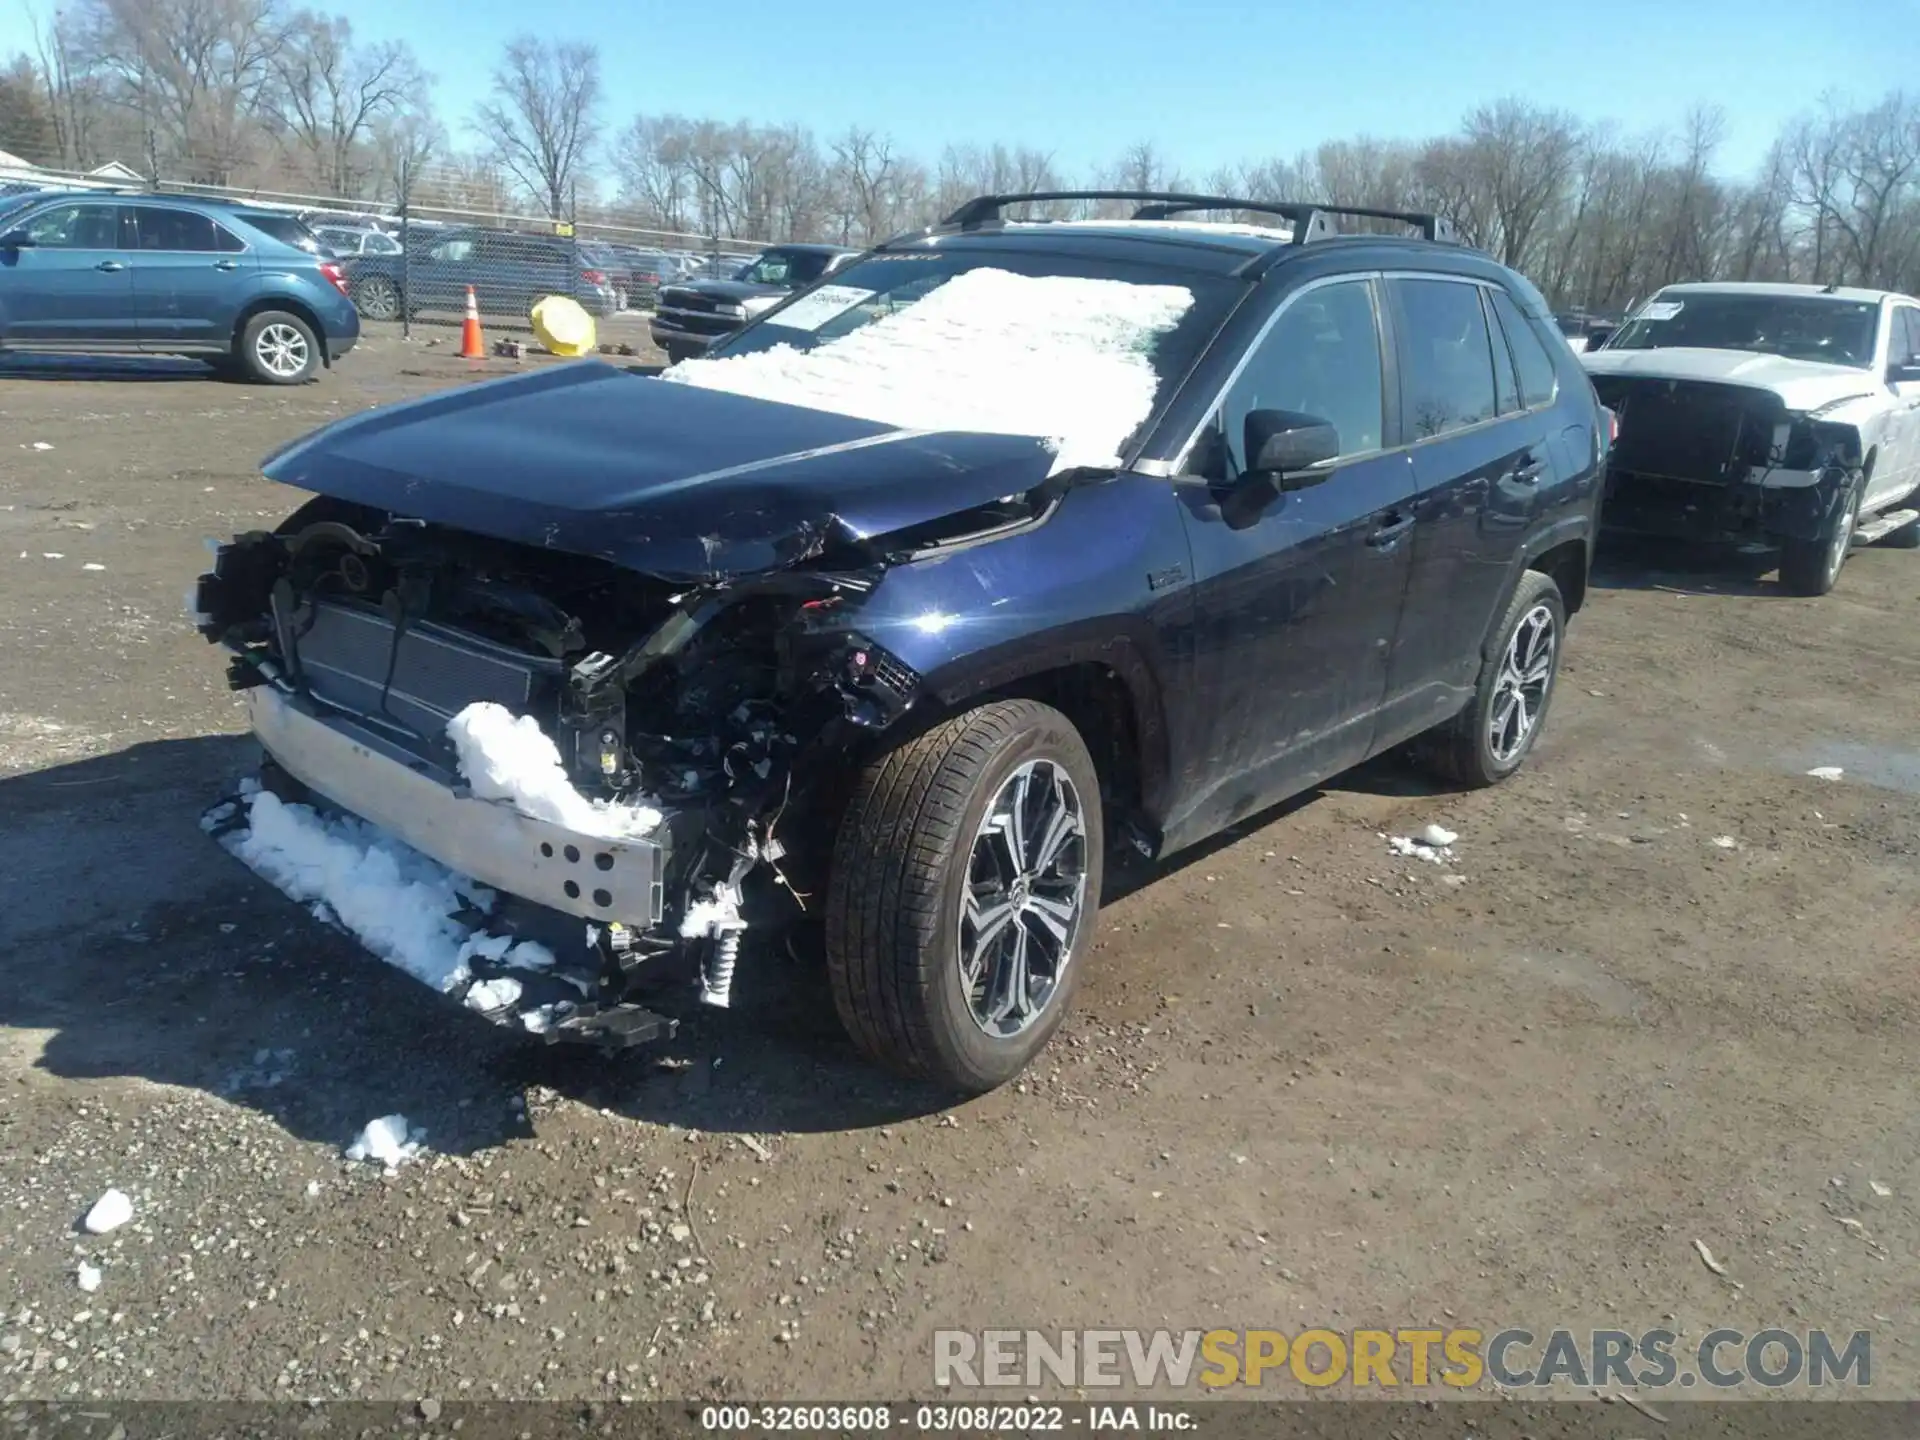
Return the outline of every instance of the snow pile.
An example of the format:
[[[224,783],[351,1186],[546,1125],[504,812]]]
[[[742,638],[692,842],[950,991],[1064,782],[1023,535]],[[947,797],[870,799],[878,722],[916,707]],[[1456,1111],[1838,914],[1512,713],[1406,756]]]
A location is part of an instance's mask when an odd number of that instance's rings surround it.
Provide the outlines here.
[[[556,958],[544,944],[471,931],[457,916],[465,909],[488,910],[493,892],[414,850],[377,827],[351,816],[322,816],[306,805],[289,805],[265,790],[256,790],[243,797],[248,826],[222,837],[227,849],[293,900],[311,904],[319,917],[341,925],[378,957],[442,992],[453,991],[472,976],[467,962],[476,958],[530,970],[550,969]]]
[[[1436,824],[1429,824],[1416,836],[1383,836],[1395,854],[1443,865],[1451,862],[1453,858],[1452,846],[1459,838],[1458,834]]]
[[[410,1128],[406,1117],[401,1114],[393,1114],[370,1121],[344,1152],[349,1161],[369,1161],[383,1165],[390,1172],[419,1154],[426,1131],[417,1127]]]
[[[98,1290],[102,1282],[102,1271],[92,1264],[83,1261],[78,1264],[76,1274],[77,1284],[83,1292],[92,1293]]]
[[[465,1002],[468,1007],[484,1013],[502,1009],[512,1005],[521,997],[522,985],[518,980],[507,976],[501,976],[474,984],[467,992]]]
[[[500,704],[479,701],[466,707],[448,723],[447,734],[457,754],[460,771],[478,800],[506,802],[529,817],[547,821],[592,837],[614,840],[643,837],[659,825],[662,815],[657,809],[586,798],[569,781],[556,744],[530,715],[517,717]]]
[[[1813,768],[1806,772],[1809,777],[1829,781],[1838,781],[1844,776],[1843,767],[1827,765]]]
[[[132,1203],[129,1197],[117,1189],[110,1189],[100,1196],[83,1220],[83,1227],[87,1232],[98,1235],[108,1233],[131,1220],[133,1213]]]
[[[1066,276],[1026,277],[990,267],[962,273],[906,308],[804,352],[785,345],[734,357],[686,360],[661,376],[665,380],[847,415],[908,429],[1005,433],[1048,439],[1058,447],[1054,470],[1116,465],[1119,449],[1151,411],[1159,381],[1148,356],[1154,340],[1174,327],[1194,302],[1186,288]]]
[[[248,828],[226,837],[229,850],[294,900],[324,904],[335,919],[375,954],[437,990],[449,991],[466,978],[467,927],[454,917],[466,906],[490,904],[491,893],[422,855],[372,825],[352,817],[323,817],[307,806],[288,804],[262,789],[246,797]]]

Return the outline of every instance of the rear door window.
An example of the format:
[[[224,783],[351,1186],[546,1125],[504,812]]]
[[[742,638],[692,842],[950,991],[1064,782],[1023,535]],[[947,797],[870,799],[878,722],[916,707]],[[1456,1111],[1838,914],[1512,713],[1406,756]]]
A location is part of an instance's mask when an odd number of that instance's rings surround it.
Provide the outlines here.
[[[1494,288],[1490,291],[1499,329],[1503,331],[1518,370],[1521,397],[1526,408],[1532,409],[1552,403],[1557,387],[1557,370],[1535,327],[1503,289]]]
[[[1491,345],[1477,285],[1443,280],[1397,279],[1390,282],[1396,308],[1404,418],[1411,440],[1429,439],[1486,422],[1497,413],[1497,395]]]
[[[144,251],[217,253],[218,245],[214,224],[207,216],[191,211],[158,207],[139,207],[135,211],[139,248]]]

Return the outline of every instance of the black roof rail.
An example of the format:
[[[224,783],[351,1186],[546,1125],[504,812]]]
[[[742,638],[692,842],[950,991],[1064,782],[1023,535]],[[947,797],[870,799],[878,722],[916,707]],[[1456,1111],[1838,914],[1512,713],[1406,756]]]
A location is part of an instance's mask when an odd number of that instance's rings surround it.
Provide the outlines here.
[[[1160,220],[1198,211],[1239,211],[1275,215],[1293,223],[1293,244],[1300,245],[1338,234],[1333,217],[1344,216],[1394,221],[1412,226],[1429,242],[1459,244],[1452,224],[1437,214],[1302,202],[1265,202],[1246,198],[1127,190],[1086,190],[984,195],[968,201],[944,220],[943,227],[971,229],[1001,220],[1005,209],[1018,204],[1089,200],[1128,200],[1140,202],[1131,217],[1136,220]]]

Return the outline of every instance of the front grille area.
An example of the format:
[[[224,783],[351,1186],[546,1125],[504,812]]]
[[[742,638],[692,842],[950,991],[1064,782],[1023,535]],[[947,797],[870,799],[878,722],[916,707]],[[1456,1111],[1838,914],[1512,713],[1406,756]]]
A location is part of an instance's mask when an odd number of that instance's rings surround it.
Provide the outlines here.
[[[669,288],[661,293],[662,304],[669,308],[689,312],[712,313],[721,302],[693,291]]]
[[[315,699],[364,717],[396,723],[425,738],[438,740],[451,716],[476,701],[494,701],[519,714],[529,710],[544,672],[557,665],[427,621],[414,622],[395,639],[395,626],[382,613],[324,600],[314,604],[311,623],[301,630],[278,614],[284,652],[292,659],[298,675]]]
[[[682,331],[704,335],[719,335],[728,333],[742,323],[739,319],[706,312],[689,311],[670,305],[662,304],[655,313],[660,321]]]
[[[1735,386],[1639,377],[1595,376],[1595,387],[1603,401],[1619,415],[1620,433],[1610,463],[1617,471],[1721,486],[1741,479],[1749,467],[1766,464],[1776,420],[1783,418],[1779,401],[1772,393]]]

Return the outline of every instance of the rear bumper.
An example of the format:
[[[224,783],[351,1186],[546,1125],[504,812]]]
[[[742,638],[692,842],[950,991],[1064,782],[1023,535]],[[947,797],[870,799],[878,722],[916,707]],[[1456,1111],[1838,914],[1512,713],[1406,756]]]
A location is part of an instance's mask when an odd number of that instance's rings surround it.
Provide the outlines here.
[[[300,699],[266,684],[245,691],[253,731],[268,755],[293,778],[341,808],[376,825],[453,871],[535,904],[602,924],[618,922],[642,931],[660,922],[663,904],[664,849],[648,840],[601,840],[522,814],[508,805],[475,799],[446,775],[349,721],[311,709]]]

